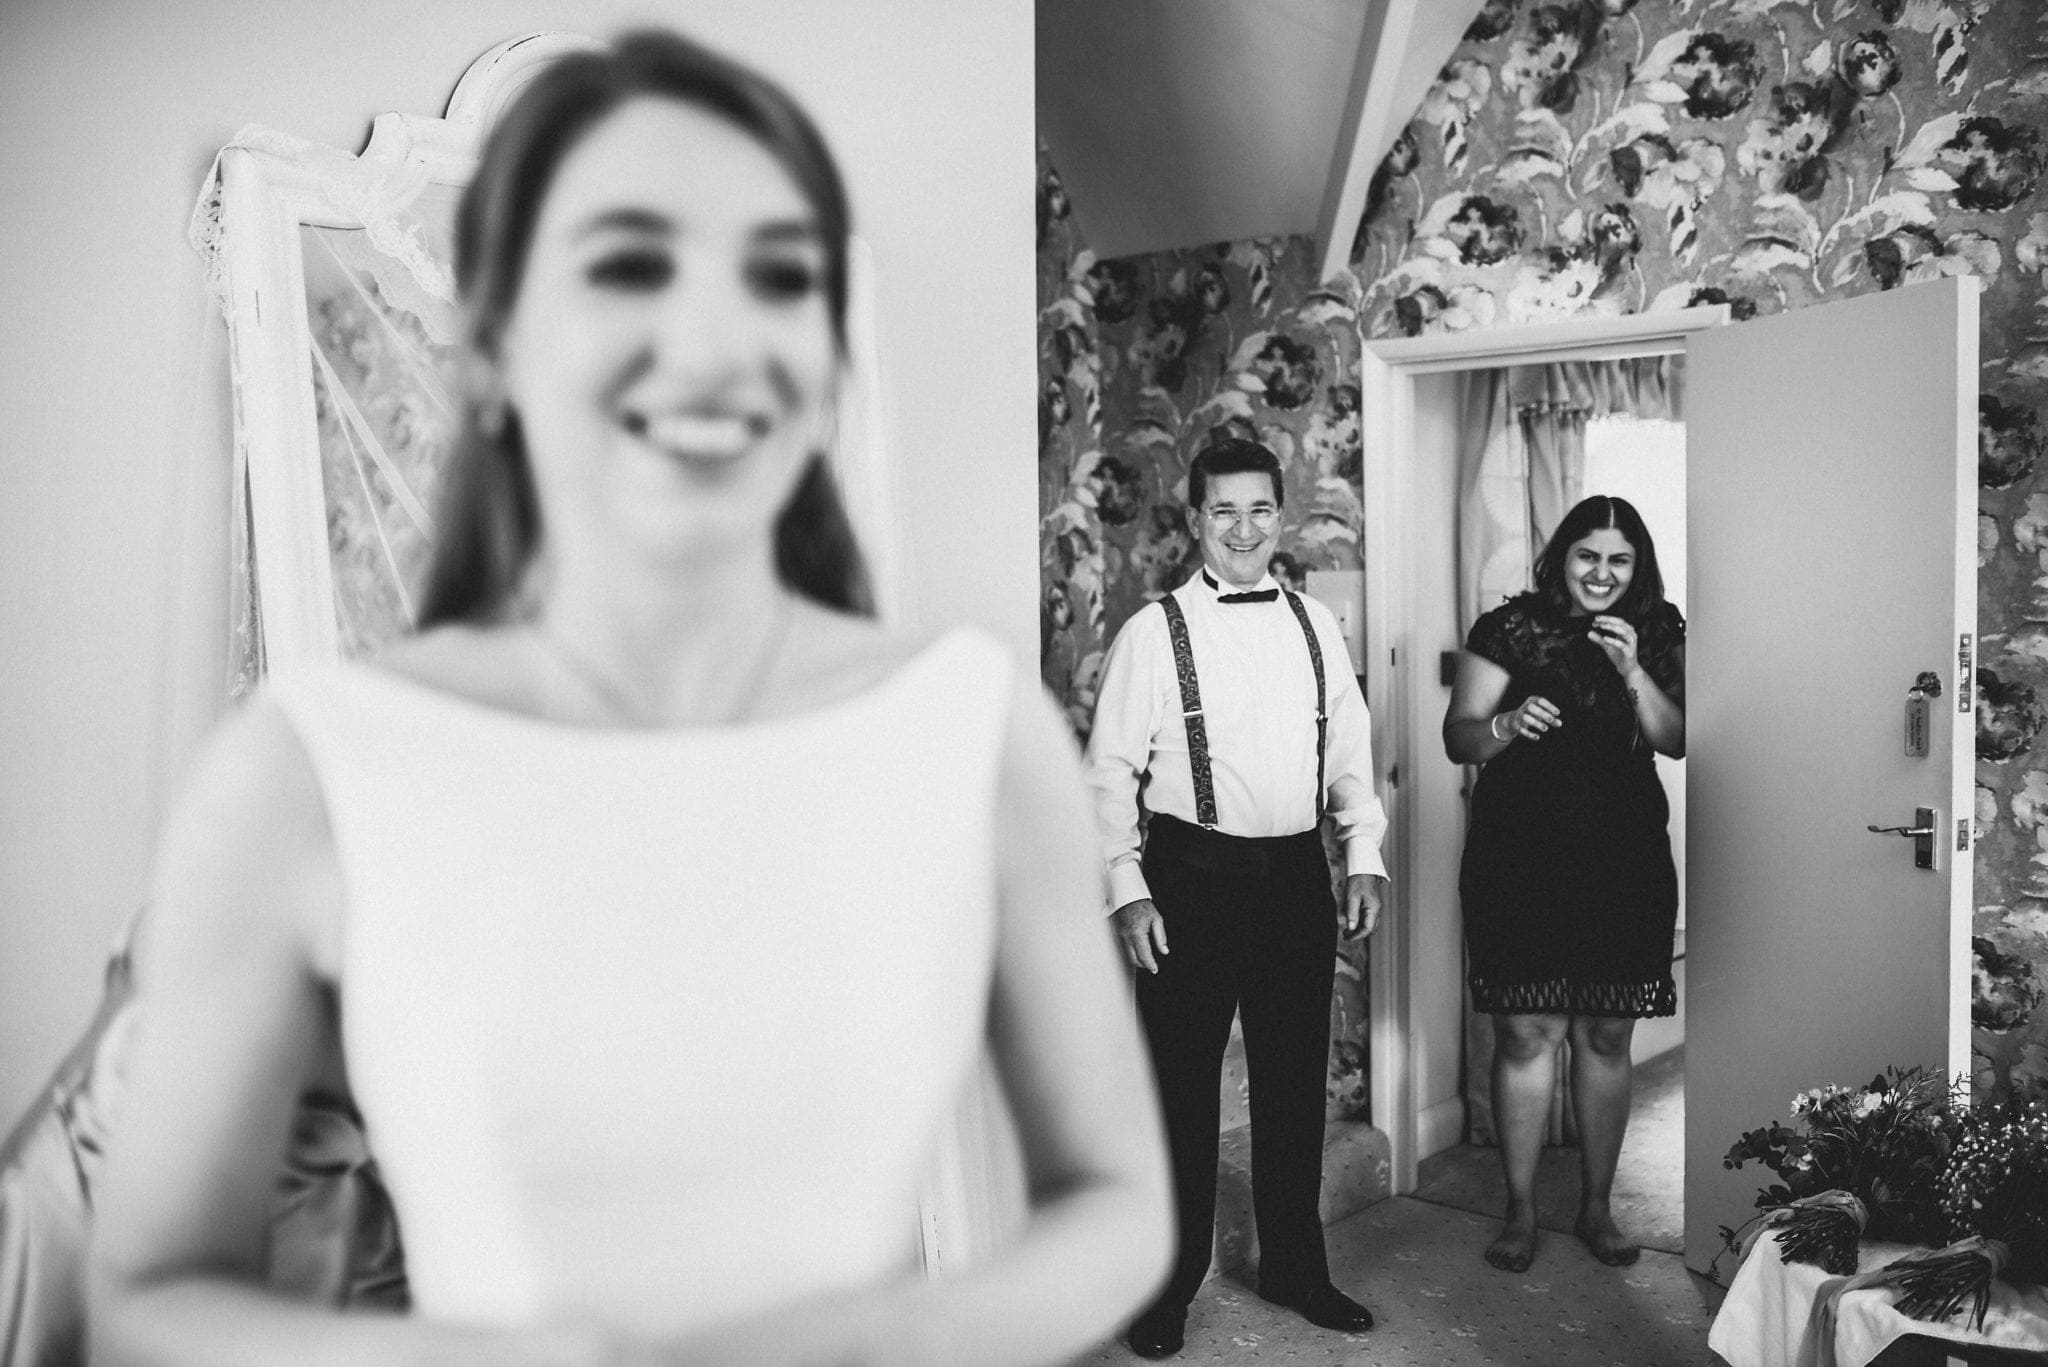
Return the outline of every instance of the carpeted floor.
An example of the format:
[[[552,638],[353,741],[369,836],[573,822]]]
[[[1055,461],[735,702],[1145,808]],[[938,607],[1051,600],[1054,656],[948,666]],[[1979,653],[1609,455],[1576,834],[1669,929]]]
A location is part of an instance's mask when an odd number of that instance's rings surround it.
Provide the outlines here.
[[[1331,1335],[1262,1300],[1237,1276],[1212,1278],[1191,1307],[1187,1349],[1172,1362],[1189,1367],[1225,1367],[1229,1364],[1405,1364],[1409,1367],[1709,1367],[1719,1361],[1706,1347],[1707,1330],[1723,1292],[1682,1266],[1683,1051],[1677,1049],[1637,1068],[1630,1126],[1615,1184],[1617,1220],[1646,1248],[1640,1263],[1622,1270],[1603,1267],[1570,1234],[1579,1189],[1576,1149],[1546,1149],[1539,1174],[1539,1224],[1545,1232],[1533,1269],[1521,1275],[1498,1273],[1479,1257],[1505,1205],[1497,1151],[1465,1145],[1423,1162],[1415,1195],[1386,1200],[1328,1228],[1333,1281],[1373,1309],[1380,1323],[1365,1336]],[[1075,1367],[1139,1362],[1118,1343],[1080,1359]]]
[[[1407,1197],[1390,1198],[1328,1228],[1332,1281],[1371,1307],[1379,1322],[1368,1334],[1347,1336],[1316,1329],[1291,1313],[1262,1301],[1236,1276],[1213,1277],[1191,1306],[1187,1347],[1173,1362],[1181,1367],[1230,1367],[1235,1364],[1401,1364],[1405,1367],[1710,1367],[1718,1361],[1705,1342],[1720,1290],[1687,1272],[1676,1255],[1647,1250],[1638,1265],[1620,1270],[1603,1266],[1570,1237],[1545,1239],[1530,1271],[1514,1276],[1486,1266],[1479,1254],[1494,1229],[1490,1218]],[[1122,1367],[1140,1361],[1117,1342],[1079,1359],[1075,1367]]]

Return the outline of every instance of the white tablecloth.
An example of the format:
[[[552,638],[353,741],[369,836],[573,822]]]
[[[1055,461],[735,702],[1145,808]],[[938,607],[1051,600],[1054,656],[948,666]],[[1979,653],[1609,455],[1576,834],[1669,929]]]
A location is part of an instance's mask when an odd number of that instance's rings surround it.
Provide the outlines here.
[[[1760,1236],[1741,1265],[1710,1330],[1709,1347],[1734,1367],[1814,1367],[1816,1349],[1807,1336],[1810,1311],[1824,1284],[1837,1279],[1813,1265],[1783,1262],[1774,1233]],[[1895,1288],[1862,1288],[1840,1297],[1835,1346],[1837,1367],[1865,1367],[1896,1339],[1911,1333],[1952,1343],[2048,1352],[2048,1291],[2038,1286],[2021,1290],[2002,1280],[1995,1281],[1982,1330],[1969,1329],[1961,1320],[1930,1322],[1909,1318],[1895,1309]],[[1865,1243],[1859,1251],[1859,1273],[1879,1268],[1913,1249],[1906,1245]]]

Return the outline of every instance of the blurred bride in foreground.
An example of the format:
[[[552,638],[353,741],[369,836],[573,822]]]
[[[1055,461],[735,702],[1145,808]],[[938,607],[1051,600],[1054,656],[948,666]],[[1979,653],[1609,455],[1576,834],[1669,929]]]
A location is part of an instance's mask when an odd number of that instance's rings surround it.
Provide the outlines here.
[[[458,215],[457,272],[473,355],[465,416],[418,633],[364,659],[271,680],[213,741],[168,827],[155,880],[139,1038],[100,1190],[91,1270],[93,1359],[100,1363],[1030,1363],[1059,1361],[1110,1335],[1164,1275],[1170,1220],[1155,1105],[1107,932],[1073,741],[1027,670],[978,630],[901,640],[868,617],[859,557],[820,454],[843,353],[848,211],[830,154],[803,112],[762,77],[674,36],[646,33],[561,60],[532,82],[493,134]],[[261,1290],[267,1202],[303,1081],[336,1036],[403,1232],[412,1314],[343,1313]],[[984,1265],[931,1282],[913,1270],[915,1185],[986,1042],[1019,1120],[1032,1207],[1020,1238]]]

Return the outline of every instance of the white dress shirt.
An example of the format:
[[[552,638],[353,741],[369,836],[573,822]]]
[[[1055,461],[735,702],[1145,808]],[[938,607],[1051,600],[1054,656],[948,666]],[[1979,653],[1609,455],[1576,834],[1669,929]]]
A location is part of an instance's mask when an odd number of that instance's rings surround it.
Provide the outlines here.
[[[1271,837],[1298,833],[1316,826],[1316,679],[1300,624],[1282,595],[1263,603],[1221,604],[1219,591],[1200,573],[1174,592],[1187,621],[1207,734],[1219,831],[1241,837]],[[1187,734],[1165,609],[1156,601],[1139,610],[1118,632],[1106,660],[1086,759],[1107,864],[1111,909],[1151,896],[1140,866],[1139,806],[1198,824]],[[1334,614],[1313,597],[1301,596],[1322,648],[1328,696],[1328,738],[1324,769],[1327,814],[1344,846],[1347,874],[1386,874],[1379,846],[1388,821],[1375,789],[1369,715]],[[1256,588],[1278,588],[1269,575]]]

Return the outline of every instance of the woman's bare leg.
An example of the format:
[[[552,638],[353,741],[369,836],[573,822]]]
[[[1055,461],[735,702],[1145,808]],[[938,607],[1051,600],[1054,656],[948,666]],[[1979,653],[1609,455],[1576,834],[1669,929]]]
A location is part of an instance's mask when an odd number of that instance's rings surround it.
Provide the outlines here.
[[[1507,1209],[1501,1233],[1483,1253],[1487,1263],[1512,1273],[1526,1270],[1533,1259],[1536,1240],[1535,1178],[1555,1087],[1557,1049],[1567,1030],[1568,1018],[1561,1014],[1501,1014],[1493,1015],[1494,1041],[1491,1086],[1496,1128],[1507,1185]]]
[[[1618,1229],[1612,1217],[1609,1200],[1632,1101],[1630,1043],[1635,1022],[1625,1018],[1577,1017],[1570,1024],[1571,1051],[1570,1084],[1579,1131],[1582,1189],[1575,1232],[1600,1261],[1614,1267],[1636,1262],[1640,1249]]]

